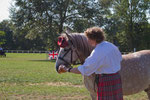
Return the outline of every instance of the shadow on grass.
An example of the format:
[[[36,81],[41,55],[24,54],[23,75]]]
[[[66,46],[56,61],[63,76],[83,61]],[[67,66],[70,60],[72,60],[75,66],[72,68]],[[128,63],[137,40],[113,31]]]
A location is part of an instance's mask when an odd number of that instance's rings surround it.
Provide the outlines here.
[[[40,62],[56,62],[56,60],[30,60],[28,61]]]

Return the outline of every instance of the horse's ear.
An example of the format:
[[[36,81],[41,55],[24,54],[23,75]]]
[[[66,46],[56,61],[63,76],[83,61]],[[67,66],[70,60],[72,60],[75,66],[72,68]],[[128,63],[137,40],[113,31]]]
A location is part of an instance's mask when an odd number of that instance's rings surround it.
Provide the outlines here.
[[[65,33],[68,39],[68,43],[72,45],[73,45],[73,40],[71,36],[69,35],[67,31]]]
[[[72,37],[67,33],[69,32],[65,32],[66,36],[67,36],[68,40],[72,40]]]
[[[68,42],[65,37],[61,36],[59,36],[58,39],[57,43],[60,47],[65,48],[67,45],[68,47]]]

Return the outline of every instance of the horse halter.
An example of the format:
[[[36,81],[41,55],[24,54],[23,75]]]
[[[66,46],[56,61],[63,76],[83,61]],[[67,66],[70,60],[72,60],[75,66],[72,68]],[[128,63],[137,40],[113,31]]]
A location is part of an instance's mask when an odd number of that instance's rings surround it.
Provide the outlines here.
[[[69,44],[70,42],[71,46],[70,48],[66,50],[66,53],[61,57],[59,57],[57,58],[63,61],[67,64],[68,67],[73,67],[70,65],[74,64],[72,65],[83,64],[84,59],[83,61],[82,57],[80,57],[78,52],[77,51],[77,47],[76,49],[71,39],[70,38],[68,43],[68,40],[67,42],[65,38],[61,36],[61,37],[58,38],[58,40],[57,44],[61,47],[65,49],[65,46],[66,48]],[[74,50],[75,52],[78,57],[80,61],[80,63],[76,63],[76,61],[73,62],[72,59],[73,61],[72,57],[73,53]],[[67,62],[64,58],[71,50],[71,56],[70,54],[71,57],[70,62],[72,63]],[[68,38],[69,38],[69,37],[68,33],[65,32]]]
[[[76,63],[76,60],[74,63],[72,60],[73,50],[71,46],[70,48],[66,50],[65,54],[61,57],[59,57],[57,58],[63,61],[68,65],[66,66],[73,68],[71,65],[73,64],[74,65],[82,64],[80,57],[75,47],[75,52],[79,59],[81,63]],[[71,50],[71,56],[70,54],[71,57],[70,62],[72,63],[67,62],[64,58]]]

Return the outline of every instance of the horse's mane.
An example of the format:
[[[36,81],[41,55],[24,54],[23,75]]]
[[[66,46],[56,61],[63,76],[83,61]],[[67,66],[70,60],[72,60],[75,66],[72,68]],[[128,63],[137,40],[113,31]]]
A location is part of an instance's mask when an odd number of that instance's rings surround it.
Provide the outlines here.
[[[85,33],[73,33],[68,35],[72,36],[71,37],[71,41],[72,39],[73,44],[77,49],[84,57],[84,58],[88,57],[93,49],[93,47],[89,45],[86,37],[84,34]]]

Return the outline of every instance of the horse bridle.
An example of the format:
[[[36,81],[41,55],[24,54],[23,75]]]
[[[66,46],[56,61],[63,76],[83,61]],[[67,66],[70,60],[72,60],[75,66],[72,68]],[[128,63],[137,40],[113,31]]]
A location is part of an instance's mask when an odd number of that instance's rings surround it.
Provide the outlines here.
[[[80,56],[79,55],[78,50],[77,52],[77,48],[75,48],[75,47],[72,40],[67,41],[71,43],[71,46],[68,50],[67,48],[67,52],[61,57],[59,57],[57,58],[63,61],[68,65],[65,66],[69,67],[73,67],[70,65],[74,64],[73,65],[83,64],[84,62],[83,58]],[[76,63],[76,60],[74,63],[72,60],[73,50],[75,50],[75,52],[78,57],[80,61],[80,63]],[[70,50],[71,52],[71,60],[70,58],[71,62],[72,63],[67,62],[64,58],[69,52]],[[67,32],[64,33],[67,35],[68,39],[69,37],[69,36]],[[73,48],[73,49],[72,50],[72,48]]]
[[[67,48],[67,50],[63,56],[61,57],[59,57],[57,58],[63,61],[68,65],[65,66],[73,68],[72,67],[71,65],[73,64],[74,65],[83,64],[82,59],[79,55],[79,53],[78,53],[76,48],[73,47],[75,51],[75,52],[78,57],[80,61],[80,63],[76,63],[76,60],[74,63],[72,60],[73,50],[71,46],[68,50]],[[71,62],[70,60],[71,63],[67,62],[64,58],[71,50],[71,60],[70,58]]]

